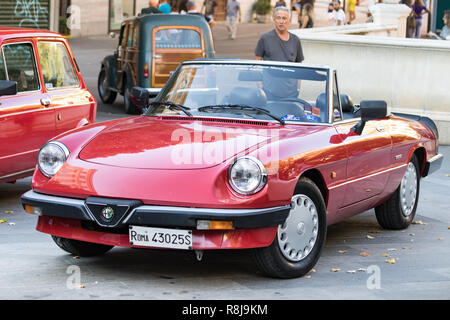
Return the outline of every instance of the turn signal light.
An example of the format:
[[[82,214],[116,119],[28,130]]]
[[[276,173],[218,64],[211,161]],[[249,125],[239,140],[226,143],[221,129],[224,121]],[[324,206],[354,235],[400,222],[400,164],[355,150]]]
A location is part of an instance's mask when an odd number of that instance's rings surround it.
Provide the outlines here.
[[[200,230],[230,230],[234,229],[233,221],[224,221],[204,220],[198,220],[197,223],[197,229]]]
[[[25,205],[24,208],[27,213],[32,214],[41,215],[42,212],[41,208],[37,207],[34,207],[30,205]]]

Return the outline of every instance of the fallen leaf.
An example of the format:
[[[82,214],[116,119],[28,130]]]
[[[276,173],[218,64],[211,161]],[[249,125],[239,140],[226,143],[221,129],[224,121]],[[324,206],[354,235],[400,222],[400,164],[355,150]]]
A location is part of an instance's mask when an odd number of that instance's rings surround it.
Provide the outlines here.
[[[81,285],[79,286],[77,287],[79,288],[85,288],[85,285]]]
[[[401,249],[407,250],[411,250],[411,248],[409,247],[404,247]]]
[[[375,237],[370,235],[367,235],[366,238],[369,239],[375,239]]]
[[[316,273],[316,270],[314,269],[312,269],[308,272],[311,273]]]
[[[444,174],[448,177],[450,177],[450,174]]]
[[[412,224],[423,225],[427,224],[422,222],[424,221],[420,220],[416,220],[418,221],[413,221]]]
[[[356,270],[348,270],[347,273],[351,274],[355,274],[356,272]]]
[[[0,219],[0,223],[6,223],[9,222],[5,219]]]
[[[394,248],[389,248],[386,250],[391,251],[395,251],[398,249]]]
[[[390,257],[389,254],[385,253],[384,253],[382,254],[381,255],[381,256],[386,257]]]
[[[408,234],[411,236],[415,236],[415,234],[413,233]]]
[[[311,275],[305,275],[304,278],[309,279],[311,278]]]
[[[370,253],[366,252],[360,252],[360,255],[363,256],[370,256]]]
[[[385,262],[391,264],[395,264],[396,263],[396,259],[394,258],[386,260],[385,261]]]
[[[15,211],[7,210],[3,212],[6,214],[10,214],[14,212]]]
[[[339,255],[340,254],[344,254],[347,253],[347,250],[338,250]]]
[[[338,272],[341,270],[338,268],[333,268],[329,271],[334,272]]]
[[[367,269],[363,268],[358,268],[358,270],[356,271],[361,272],[367,272]]]
[[[443,240],[445,239],[441,237],[439,238],[437,239],[439,240]]]
[[[15,226],[16,224],[17,223],[11,222],[7,224],[10,226]]]

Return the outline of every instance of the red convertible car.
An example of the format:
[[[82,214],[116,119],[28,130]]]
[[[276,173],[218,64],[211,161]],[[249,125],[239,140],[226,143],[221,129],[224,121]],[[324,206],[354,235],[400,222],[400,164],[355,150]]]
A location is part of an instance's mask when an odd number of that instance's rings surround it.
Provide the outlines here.
[[[82,125],[95,122],[97,104],[92,94],[87,90],[82,77],[66,39],[57,33],[41,30],[18,28],[0,27],[0,182],[12,182],[20,178],[32,175],[36,164],[36,158],[40,147],[51,138],[59,134]]]
[[[383,228],[400,229],[407,228],[414,218],[419,197],[420,179],[439,169],[443,157],[438,152],[438,133],[431,119],[415,116],[389,114],[385,101],[361,101],[360,105],[353,105],[347,95],[339,95],[336,72],[333,68],[279,62],[208,59],[199,59],[181,64],[153,102],[148,104],[148,90],[133,88],[133,100],[144,108],[144,115],[90,125],[59,136],[46,143],[39,151],[37,168],[33,177],[31,190],[21,197],[26,212],[39,215],[37,230],[51,235],[58,246],[75,255],[83,256],[103,254],[114,246],[185,249],[201,253],[205,250],[253,248],[256,264],[266,275],[282,278],[299,277],[308,272],[317,262],[326,238],[327,226],[374,207],[377,219]]]

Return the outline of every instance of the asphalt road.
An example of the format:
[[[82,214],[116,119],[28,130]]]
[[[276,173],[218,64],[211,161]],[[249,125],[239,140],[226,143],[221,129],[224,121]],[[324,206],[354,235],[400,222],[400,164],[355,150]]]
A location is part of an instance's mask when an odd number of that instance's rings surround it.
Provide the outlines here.
[[[256,300],[281,299],[450,299],[450,201],[448,191],[450,187],[450,147],[444,146],[439,150],[446,156],[441,170],[422,180],[420,198],[415,224],[403,231],[386,231],[378,226],[373,209],[339,224],[329,227],[326,245],[314,272],[303,278],[288,280],[280,280],[267,278],[258,273],[247,251],[224,251],[206,252],[201,263],[196,260],[193,252],[115,248],[101,257],[79,258],[65,253],[55,245],[49,236],[35,231],[37,218],[24,212],[19,201],[21,194],[30,189],[31,178],[19,180],[16,184],[0,184],[0,218],[8,221],[0,224],[0,300],[21,299],[175,299],[197,300],[204,299],[232,300],[249,299]],[[104,55],[112,53],[116,40],[105,38],[75,39],[70,41],[87,84],[97,98],[96,81],[101,59]],[[249,34],[238,36],[236,41],[227,40],[223,26],[219,25],[214,32],[218,56],[228,56],[238,51],[240,57],[251,58],[257,34],[271,26],[248,26]],[[122,117],[122,98],[118,98],[115,104],[109,107],[99,103],[98,121]]]

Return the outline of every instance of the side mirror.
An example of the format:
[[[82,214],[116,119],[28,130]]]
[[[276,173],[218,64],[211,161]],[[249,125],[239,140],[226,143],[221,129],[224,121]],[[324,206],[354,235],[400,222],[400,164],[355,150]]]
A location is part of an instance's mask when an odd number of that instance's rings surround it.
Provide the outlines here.
[[[141,112],[142,113],[144,109],[148,106],[149,102],[150,95],[148,90],[144,88],[140,87],[134,87],[131,89],[130,98],[131,101]]]
[[[16,81],[0,80],[0,96],[7,95],[13,95],[17,94],[17,83]]]
[[[110,32],[109,35],[110,38],[113,39],[116,37],[116,33],[114,32]]]
[[[360,107],[359,111],[361,114],[361,121],[352,128],[351,130],[355,132],[356,134],[361,135],[365,125],[367,121],[385,118],[387,115],[387,102],[380,100],[365,100],[360,102]]]

